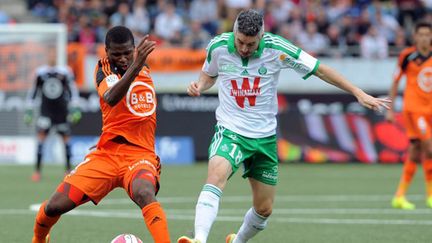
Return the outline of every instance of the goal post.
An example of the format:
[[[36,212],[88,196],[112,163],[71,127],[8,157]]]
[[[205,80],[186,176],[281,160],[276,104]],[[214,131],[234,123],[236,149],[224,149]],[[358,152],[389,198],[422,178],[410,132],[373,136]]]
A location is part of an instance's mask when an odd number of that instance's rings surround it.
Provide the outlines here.
[[[25,125],[23,121],[23,117],[26,106],[26,97],[28,91],[34,83],[35,74],[35,70],[40,66],[47,63],[48,57],[47,53],[55,51],[57,56],[57,64],[62,65],[67,64],[67,31],[65,24],[29,24],[0,24],[0,125],[0,136],[5,136],[28,135],[34,133],[34,129]]]
[[[37,67],[47,62],[47,52],[57,51],[57,65],[65,65],[67,62],[67,32],[65,24],[2,24],[0,27],[0,90],[7,91],[17,92],[28,90],[33,81],[32,75]]]

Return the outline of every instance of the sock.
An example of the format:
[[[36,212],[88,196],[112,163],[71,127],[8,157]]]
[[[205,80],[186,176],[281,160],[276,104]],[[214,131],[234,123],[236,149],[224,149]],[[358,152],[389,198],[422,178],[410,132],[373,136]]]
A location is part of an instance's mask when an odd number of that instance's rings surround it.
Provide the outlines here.
[[[413,178],[416,171],[417,166],[415,162],[408,159],[404,162],[404,163],[402,175],[399,183],[397,191],[395,195],[396,197],[400,197],[405,196],[406,193]]]
[[[41,205],[41,206],[36,216],[34,228],[34,233],[33,237],[32,242],[33,243],[45,242],[45,239],[51,228],[58,220],[60,218],[60,214],[59,216],[51,217],[46,215],[45,211],[46,201]]]
[[[36,167],[36,171],[39,172],[40,172],[41,168],[41,163],[43,146],[42,143],[38,142],[37,149],[37,154]]]
[[[213,185],[209,184],[205,184],[199,196],[196,207],[195,222],[195,239],[200,240],[201,243],[206,243],[208,235],[210,231],[212,225],[216,218],[218,212],[219,202],[222,195],[222,191],[217,187]]]
[[[234,239],[233,243],[242,243],[246,242],[253,237],[259,232],[263,230],[266,226],[267,225],[268,217],[265,217],[260,215],[255,211],[253,207],[249,209],[245,215],[243,223],[240,228],[235,239]]]
[[[170,243],[170,240],[168,228],[166,216],[159,202],[154,202],[145,206],[142,210],[142,214],[144,218],[145,223],[149,231],[153,238],[155,243]]]
[[[426,193],[427,197],[432,197],[432,159],[425,159],[423,162],[424,177],[425,181],[426,189]]]
[[[65,143],[65,150],[66,166],[66,170],[68,173],[71,169],[71,165],[70,161],[71,157],[71,148],[69,143]]]

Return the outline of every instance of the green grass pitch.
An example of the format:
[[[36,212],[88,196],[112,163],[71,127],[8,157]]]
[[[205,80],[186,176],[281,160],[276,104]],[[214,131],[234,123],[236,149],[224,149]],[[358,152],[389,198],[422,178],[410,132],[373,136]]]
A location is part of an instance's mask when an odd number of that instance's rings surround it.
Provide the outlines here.
[[[401,165],[322,164],[281,164],[280,174],[273,214],[266,229],[255,237],[251,242],[304,243],[310,242],[355,243],[376,242],[380,243],[415,242],[432,242],[432,209],[425,208],[423,177],[420,167],[410,190],[408,197],[417,205],[417,209],[412,211],[395,210],[390,207],[390,202],[401,172]],[[117,189],[107,196],[98,206],[88,203],[63,216],[53,229],[52,234],[52,243],[107,243],[118,234],[129,233],[137,235],[145,242],[152,242],[138,209],[121,189]],[[33,183],[29,180],[32,170],[32,166],[19,166],[5,165],[0,167],[0,242],[17,243],[31,241],[33,223],[36,212],[30,209],[48,198],[62,179],[62,166],[44,166],[43,171],[43,180],[38,183]],[[206,165],[202,163],[192,166],[163,166],[161,189],[158,197],[167,213],[172,242],[176,242],[177,237],[192,233],[195,203],[206,176]],[[250,191],[247,180],[242,179],[239,172],[229,182],[222,199],[217,220],[213,226],[208,242],[213,243],[224,242],[225,236],[239,228],[244,214],[251,205]]]

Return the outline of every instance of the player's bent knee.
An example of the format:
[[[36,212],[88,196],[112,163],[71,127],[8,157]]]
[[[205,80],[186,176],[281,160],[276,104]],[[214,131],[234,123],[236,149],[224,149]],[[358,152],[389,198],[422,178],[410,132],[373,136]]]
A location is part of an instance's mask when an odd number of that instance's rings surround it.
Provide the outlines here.
[[[216,175],[209,175],[206,181],[207,184],[211,184],[215,186],[221,190],[223,190],[226,185],[227,181],[227,179],[225,177]]]
[[[269,217],[272,213],[272,206],[270,205],[261,205],[263,206],[259,206],[254,208],[257,214],[259,214],[261,216],[265,217]]]
[[[143,207],[151,203],[156,201],[154,188],[150,187],[146,186],[147,187],[143,187],[135,188],[133,191],[133,197],[132,199],[141,207]]]
[[[155,179],[153,174],[148,171],[144,170],[139,172],[134,176],[134,178],[132,182],[131,194],[130,196],[134,202],[138,204],[140,207],[144,207],[146,205],[155,201],[156,201],[155,195],[156,193],[156,179]]]
[[[75,206],[72,201],[66,198],[67,199],[60,199],[60,200],[53,197],[48,202],[45,207],[45,214],[48,216],[52,217],[60,215],[65,213],[69,211],[75,207]]]

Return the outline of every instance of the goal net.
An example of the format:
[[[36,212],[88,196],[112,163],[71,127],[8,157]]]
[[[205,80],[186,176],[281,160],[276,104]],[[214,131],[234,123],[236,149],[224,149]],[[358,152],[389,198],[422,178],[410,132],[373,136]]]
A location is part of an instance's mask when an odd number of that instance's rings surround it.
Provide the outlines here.
[[[32,75],[35,69],[46,62],[46,53],[54,51],[57,51],[57,63],[62,65],[66,63],[66,46],[67,42],[66,33],[66,27],[62,24],[8,24],[6,25],[0,25],[0,89],[4,91],[18,91],[28,89],[31,82]]]
[[[33,83],[35,69],[41,65],[45,64],[47,60],[47,53],[55,51],[57,54],[57,64],[62,65],[66,64],[67,60],[67,36],[65,24],[2,24],[0,27],[0,125],[0,135],[23,135],[31,133],[33,129],[27,127],[23,124],[22,117],[24,112],[26,95]]]

